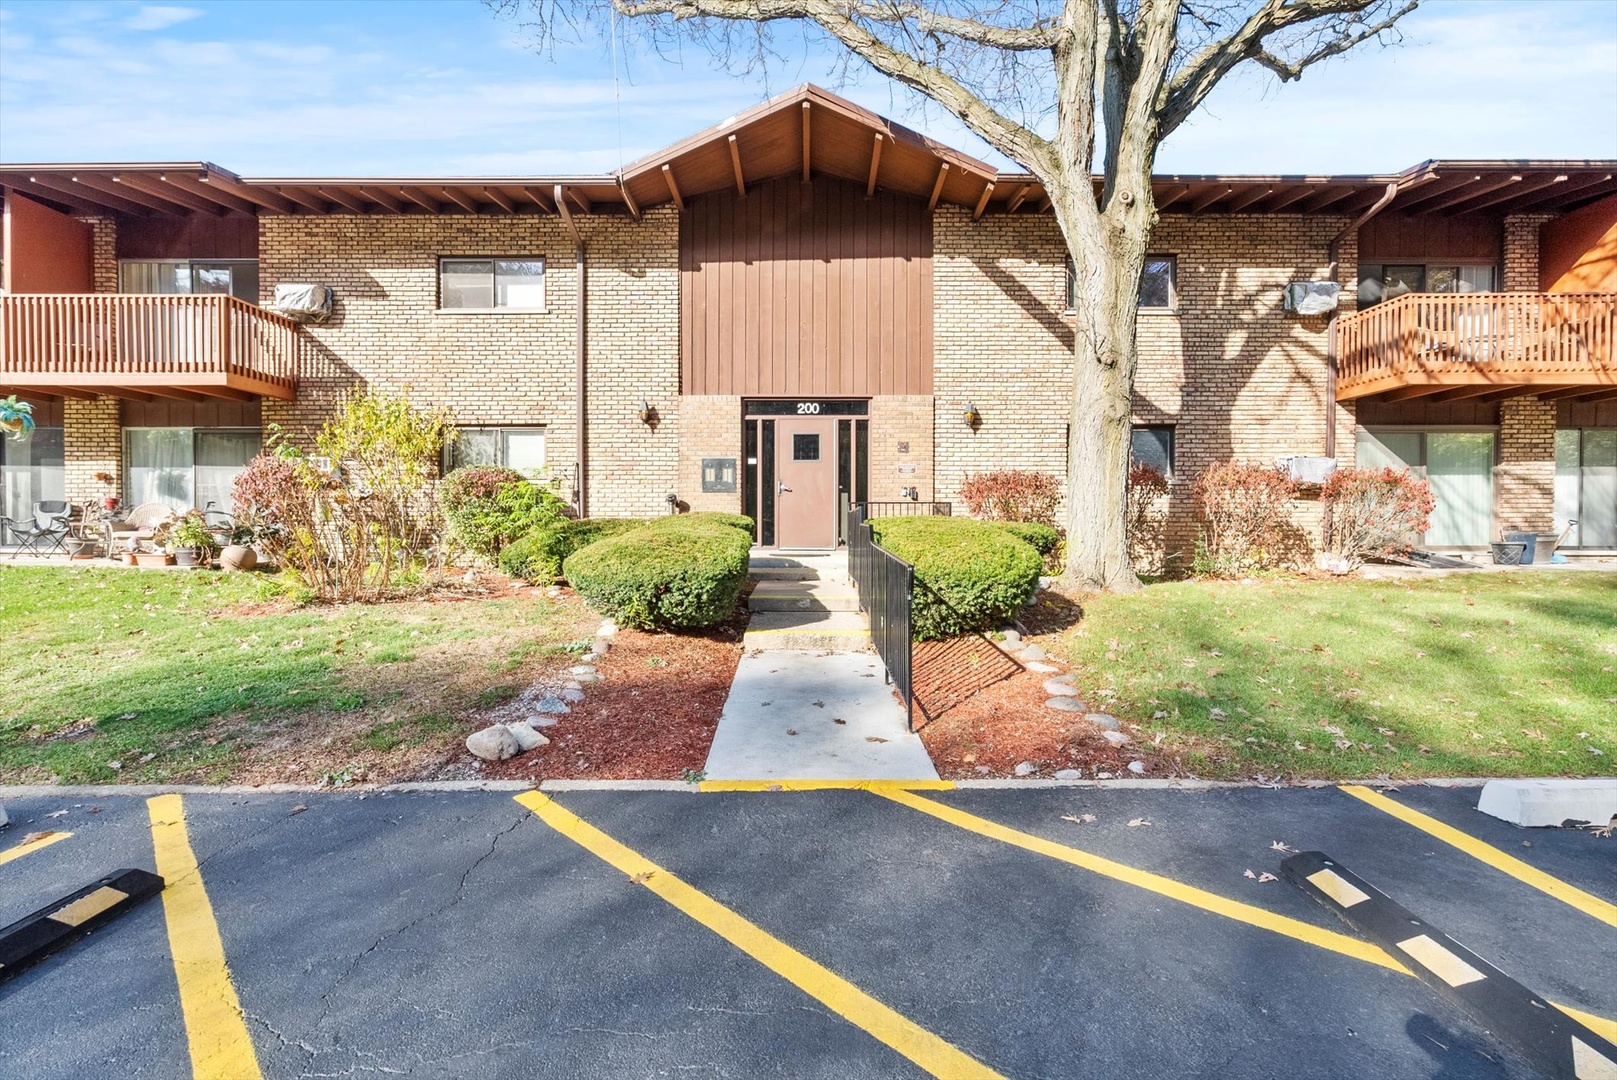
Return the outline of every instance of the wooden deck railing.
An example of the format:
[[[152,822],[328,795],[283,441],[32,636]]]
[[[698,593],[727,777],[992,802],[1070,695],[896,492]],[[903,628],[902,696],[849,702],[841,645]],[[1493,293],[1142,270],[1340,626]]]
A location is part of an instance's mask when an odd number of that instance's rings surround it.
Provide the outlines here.
[[[1370,308],[1343,316],[1338,322],[1338,399],[1355,398],[1407,385],[1473,385],[1486,382],[1507,386],[1617,382],[1612,346],[1617,334],[1617,293],[1535,293],[1521,292],[1454,294],[1409,293]]]
[[[278,396],[291,397],[297,376],[297,323],[228,295],[46,294],[0,296],[0,384],[89,386],[170,383],[176,386],[245,385]]]

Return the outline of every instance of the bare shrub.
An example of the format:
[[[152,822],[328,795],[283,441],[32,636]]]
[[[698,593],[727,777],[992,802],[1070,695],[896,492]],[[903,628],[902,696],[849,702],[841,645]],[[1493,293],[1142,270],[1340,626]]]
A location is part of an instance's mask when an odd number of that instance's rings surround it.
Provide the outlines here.
[[[1384,468],[1378,469],[1341,468],[1335,471],[1324,484],[1320,495],[1331,515],[1330,550],[1353,566],[1361,565],[1367,558],[1406,552],[1413,547],[1416,536],[1427,531],[1436,502],[1429,483],[1410,474],[1407,469]]]
[[[1208,467],[1196,484],[1196,499],[1203,529],[1192,568],[1196,573],[1224,577],[1235,577],[1280,565],[1294,544],[1290,536],[1290,509],[1298,487],[1286,474],[1268,466],[1228,462]]]

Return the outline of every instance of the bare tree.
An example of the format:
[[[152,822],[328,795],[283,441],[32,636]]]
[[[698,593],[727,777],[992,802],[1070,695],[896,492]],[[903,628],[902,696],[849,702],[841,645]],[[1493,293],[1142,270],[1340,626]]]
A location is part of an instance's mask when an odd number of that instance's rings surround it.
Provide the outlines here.
[[[1078,584],[1115,590],[1139,587],[1127,554],[1126,504],[1139,280],[1157,214],[1149,181],[1160,143],[1193,113],[1217,84],[1242,64],[1258,65],[1288,82],[1307,68],[1367,41],[1388,41],[1418,0],[736,0],[487,0],[497,10],[529,12],[541,43],[614,14],[643,28],[644,37],[660,49],[691,40],[728,65],[752,69],[769,62],[771,24],[789,22],[830,36],[853,56],[938,103],[1000,152],[1029,170],[1043,184],[1075,267],[1075,359],[1070,412],[1067,573]]]

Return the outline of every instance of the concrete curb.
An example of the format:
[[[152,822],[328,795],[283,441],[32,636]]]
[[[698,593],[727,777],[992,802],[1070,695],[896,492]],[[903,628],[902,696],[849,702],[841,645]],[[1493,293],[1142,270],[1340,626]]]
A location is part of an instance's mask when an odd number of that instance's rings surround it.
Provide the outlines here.
[[[536,786],[529,780],[488,780],[407,782],[385,785],[356,785],[339,788],[328,786],[289,784],[241,785],[24,785],[0,786],[0,798],[65,797],[94,798],[116,796],[143,797],[166,794],[226,795],[284,794],[316,794],[335,795],[407,792],[457,792],[474,791],[503,792],[531,790]]]

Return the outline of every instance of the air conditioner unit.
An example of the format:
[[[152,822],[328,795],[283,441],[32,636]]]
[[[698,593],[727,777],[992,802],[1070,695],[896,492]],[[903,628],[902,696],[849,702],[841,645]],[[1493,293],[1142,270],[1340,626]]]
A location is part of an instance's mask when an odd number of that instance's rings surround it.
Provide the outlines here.
[[[1285,287],[1283,303],[1284,310],[1306,316],[1329,314],[1337,309],[1341,286],[1334,282],[1311,282],[1292,282]]]
[[[333,293],[329,286],[311,284],[278,284],[275,288],[275,299],[268,309],[300,323],[324,323],[330,318],[333,308]]]
[[[1316,485],[1323,484],[1337,468],[1336,458],[1330,457],[1300,456],[1291,456],[1278,459],[1276,463],[1278,469],[1286,474],[1294,482],[1307,485]]]

